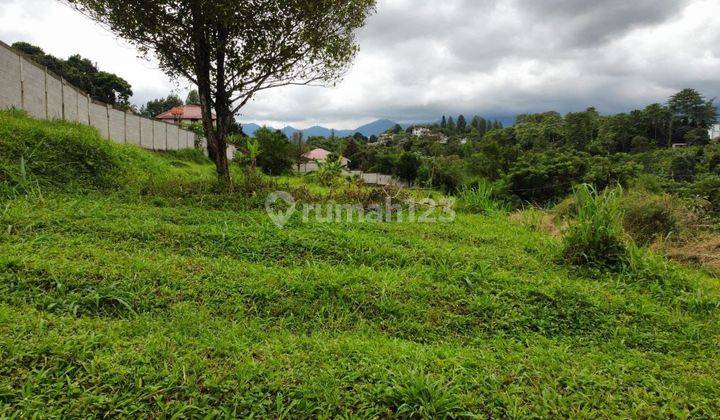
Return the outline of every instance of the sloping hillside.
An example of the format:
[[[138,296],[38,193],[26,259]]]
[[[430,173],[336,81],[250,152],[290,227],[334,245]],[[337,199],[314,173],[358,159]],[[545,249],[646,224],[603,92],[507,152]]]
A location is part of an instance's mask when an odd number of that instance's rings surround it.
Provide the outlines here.
[[[505,216],[461,215],[453,224],[325,224],[294,219],[285,229],[277,229],[262,210],[228,205],[232,196],[210,197],[211,166],[111,144],[106,153],[118,166],[111,174],[127,181],[97,185],[78,174],[73,188],[52,185],[33,166],[24,177],[37,180],[34,188],[20,189],[15,157],[2,156],[5,194],[0,212],[0,407],[2,415],[124,416],[167,416],[358,417],[560,416],[707,417],[720,413],[720,319],[720,293],[717,280],[646,255],[634,269],[612,273],[571,270],[557,263],[561,244],[551,237],[509,223]],[[7,124],[32,120],[0,116],[0,147],[9,151]],[[140,163],[154,165],[148,177],[130,169]],[[49,124],[36,138],[56,138]],[[78,130],[60,123],[56,130]],[[60,146],[54,142],[43,156]]]

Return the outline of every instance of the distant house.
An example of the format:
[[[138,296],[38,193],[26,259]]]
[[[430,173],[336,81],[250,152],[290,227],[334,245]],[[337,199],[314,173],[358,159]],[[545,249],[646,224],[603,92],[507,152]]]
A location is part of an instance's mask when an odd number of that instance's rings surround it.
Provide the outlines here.
[[[425,127],[414,127],[412,131],[412,135],[419,137],[426,136],[430,134],[431,134],[431,130],[429,128]]]
[[[708,131],[709,137],[711,140],[715,140],[720,139],[720,124],[714,124]]]
[[[173,108],[170,110],[156,116],[155,119],[178,125],[182,122],[195,122],[202,121],[202,113],[200,105],[195,105],[191,104]],[[212,115],[213,121],[217,120],[214,112]]]
[[[318,148],[306,153],[301,156],[311,162],[320,163],[324,163],[333,152],[328,151],[324,149]],[[348,158],[341,157],[340,161],[345,168],[350,162]]]

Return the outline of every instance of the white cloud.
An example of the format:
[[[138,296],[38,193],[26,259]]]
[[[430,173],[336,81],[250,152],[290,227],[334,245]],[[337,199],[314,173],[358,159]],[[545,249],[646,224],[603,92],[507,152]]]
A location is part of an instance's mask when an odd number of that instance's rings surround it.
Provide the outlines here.
[[[431,120],[446,112],[496,116],[553,109],[563,112],[597,106],[602,112],[619,112],[661,100],[683,87],[696,87],[710,97],[720,96],[720,28],[715,21],[720,12],[720,0],[609,0],[598,2],[571,0],[379,0],[378,10],[358,36],[362,50],[344,81],[334,88],[290,87],[263,92],[242,111],[241,120],[303,127],[317,123],[347,129],[380,117],[404,121]],[[0,0],[0,39],[8,43],[25,39],[62,58],[77,52],[98,62],[101,68],[120,74],[134,86],[136,104],[179,88],[151,62],[138,59],[134,49],[55,0]],[[180,86],[182,95],[188,86]]]

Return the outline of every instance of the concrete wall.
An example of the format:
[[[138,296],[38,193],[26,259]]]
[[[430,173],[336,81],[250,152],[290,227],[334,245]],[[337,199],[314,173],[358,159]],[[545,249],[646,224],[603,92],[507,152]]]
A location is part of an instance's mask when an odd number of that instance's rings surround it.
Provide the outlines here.
[[[90,125],[89,118],[89,111],[90,101],[91,101],[89,97],[83,93],[79,92],[77,101],[78,117],[77,122],[86,125]]]
[[[63,85],[61,80],[46,74],[45,78],[46,88],[46,99],[47,119],[63,119]]]
[[[73,122],[78,122],[78,92],[71,86],[65,83],[62,87],[63,93],[63,119]]]
[[[153,146],[154,150],[167,150],[167,132],[166,128],[167,124],[163,122],[157,121],[153,121]]]
[[[21,79],[21,72],[20,57],[13,52],[5,48],[0,48],[0,108],[4,109],[15,108],[19,109],[22,108]]]
[[[45,75],[45,70],[32,64],[29,60],[22,59],[21,64],[23,95],[23,108],[27,111],[30,116],[37,118],[46,118]]]
[[[125,112],[112,108],[107,108],[108,113],[109,135],[109,139],[117,143],[124,144],[125,142]]]
[[[100,133],[101,136],[107,139],[109,138],[108,110],[106,105],[94,102],[91,102],[89,109],[90,125],[94,126]]]
[[[167,150],[179,150],[179,127],[172,125],[167,125]]]
[[[171,124],[156,121],[125,112],[99,102],[92,102],[87,94],[77,89],[0,41],[0,109],[23,109],[32,117],[46,119],[62,119],[87,125],[91,125],[98,129],[102,136],[115,142],[133,144],[149,149],[162,150],[175,150],[181,148],[193,148],[195,141],[195,134]]]
[[[140,124],[141,132],[141,147],[148,149],[153,149],[153,125],[154,125],[153,121],[145,118],[141,118],[141,126]]]
[[[138,116],[131,113],[126,113],[125,127],[126,143],[141,146],[141,134],[140,130],[141,118]]]

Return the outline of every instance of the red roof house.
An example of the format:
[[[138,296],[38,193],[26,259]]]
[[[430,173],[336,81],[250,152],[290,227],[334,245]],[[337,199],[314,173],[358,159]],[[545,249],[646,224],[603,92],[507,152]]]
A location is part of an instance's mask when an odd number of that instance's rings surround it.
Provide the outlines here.
[[[181,122],[191,122],[202,121],[202,113],[200,105],[195,105],[191,104],[173,108],[170,110],[156,116],[155,119],[175,124],[179,124]],[[212,115],[213,121],[217,120],[214,112]]]
[[[306,153],[301,156],[310,161],[318,162],[322,163],[325,162],[332,153],[332,152],[328,151],[324,149],[318,148]],[[344,157],[340,157],[340,160],[343,166],[347,166],[350,161]]]

